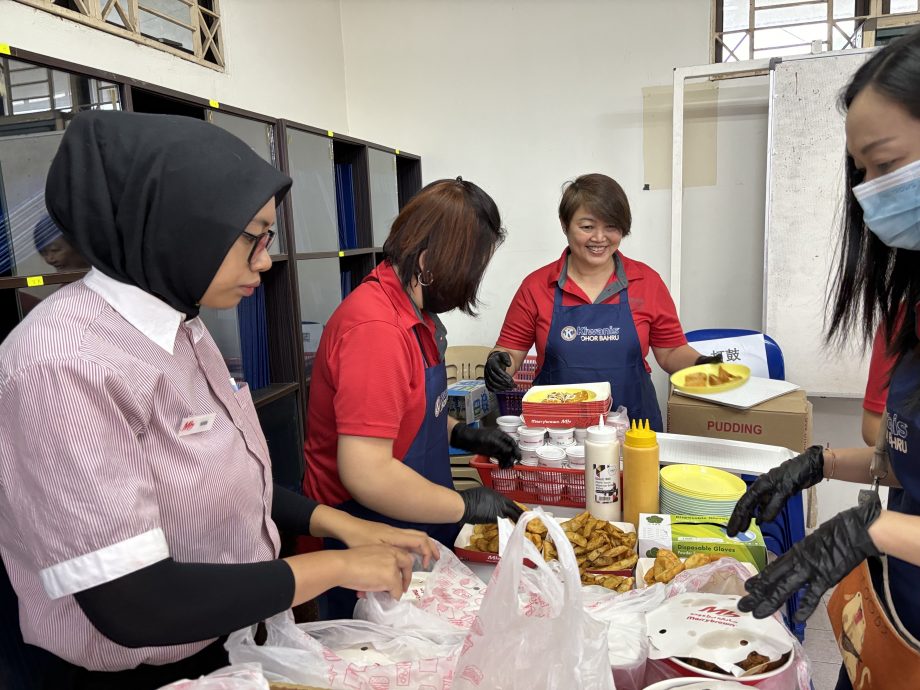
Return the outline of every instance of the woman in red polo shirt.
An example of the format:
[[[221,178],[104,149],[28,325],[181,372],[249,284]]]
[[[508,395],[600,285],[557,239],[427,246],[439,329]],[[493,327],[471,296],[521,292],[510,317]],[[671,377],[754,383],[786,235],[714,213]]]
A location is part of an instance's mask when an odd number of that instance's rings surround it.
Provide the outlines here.
[[[519,517],[520,509],[510,500],[484,487],[457,493],[453,488],[447,443],[455,447],[496,457],[505,467],[520,455],[511,438],[496,429],[475,429],[447,417],[447,378],[443,358],[447,335],[437,315],[457,308],[472,315],[477,302],[477,291],[487,264],[504,235],[497,206],[477,185],[459,179],[433,182],[412,198],[394,222],[383,248],[386,259],[341,304],[325,326],[314,364],[309,400],[304,491],[308,496],[361,517],[424,531],[444,544],[452,544],[462,523],[493,522],[497,516]],[[339,588],[327,594],[328,618],[352,617],[356,593]],[[342,548],[341,542],[326,539],[328,548]]]
[[[657,363],[669,374],[692,365],[722,360],[717,357],[705,357],[688,345],[669,292],[658,273],[643,263],[626,258],[619,250],[620,241],[631,232],[631,215],[628,199],[618,183],[604,174],[583,174],[565,188],[559,208],[559,218],[569,245],[558,260],[527,275],[510,305],[495,349],[488,357],[485,378],[489,390],[498,391],[514,389],[513,375],[520,367],[531,346],[536,342],[538,374],[534,384],[545,385],[603,381],[611,382],[614,404],[626,406],[632,419],[648,419],[653,430],[663,431],[662,417],[646,359],[650,345]]]

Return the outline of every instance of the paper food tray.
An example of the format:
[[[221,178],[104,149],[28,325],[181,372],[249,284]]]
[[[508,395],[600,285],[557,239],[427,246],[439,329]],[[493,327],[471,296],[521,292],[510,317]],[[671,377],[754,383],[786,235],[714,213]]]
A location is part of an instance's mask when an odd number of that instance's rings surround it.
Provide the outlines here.
[[[641,557],[637,563],[635,573],[635,578],[636,588],[644,588],[648,587],[644,579],[645,574],[654,566],[655,558]],[[747,569],[752,577],[757,575],[758,571],[752,563],[741,562],[741,565]],[[681,558],[680,561],[685,561],[685,558]]]
[[[679,464],[693,464],[718,468],[741,474],[759,475],[798,455],[793,451],[783,447],[729,440],[707,438],[675,434],[659,433],[658,437],[660,465]]]
[[[749,409],[762,403],[793,391],[798,390],[800,386],[787,381],[756,377],[752,376],[744,385],[725,392],[717,393],[688,392],[674,387],[675,392],[680,395],[738,409]]]
[[[501,560],[499,554],[474,551],[468,548],[473,531],[474,525],[468,523],[463,526],[454,543],[454,553],[462,560],[470,562],[496,564]],[[614,574],[628,576],[632,576],[632,571],[608,571],[601,569],[586,571],[598,574]],[[624,532],[636,532],[634,524],[622,522],[611,523]],[[559,523],[567,522],[572,517],[550,516]],[[526,565],[534,565],[525,560]]]

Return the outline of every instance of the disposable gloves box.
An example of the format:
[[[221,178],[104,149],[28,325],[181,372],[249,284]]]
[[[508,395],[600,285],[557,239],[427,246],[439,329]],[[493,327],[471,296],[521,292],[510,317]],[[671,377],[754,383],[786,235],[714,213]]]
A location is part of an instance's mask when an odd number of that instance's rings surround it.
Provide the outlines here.
[[[660,548],[672,550],[679,558],[685,558],[697,552],[713,553],[734,558],[742,563],[751,563],[760,571],[766,566],[766,548],[761,531],[753,521],[748,530],[731,539],[725,532],[727,518],[716,516],[695,516],[641,513],[639,518],[638,539],[639,557],[654,558]]]

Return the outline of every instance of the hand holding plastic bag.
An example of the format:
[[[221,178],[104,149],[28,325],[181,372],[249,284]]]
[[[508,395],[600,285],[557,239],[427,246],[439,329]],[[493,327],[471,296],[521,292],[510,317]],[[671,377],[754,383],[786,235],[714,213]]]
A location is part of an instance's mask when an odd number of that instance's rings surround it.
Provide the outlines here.
[[[385,593],[369,593],[356,604],[355,618],[398,629],[415,631],[433,639],[444,639],[444,635],[451,637],[459,632],[465,634],[471,625],[481,605],[486,586],[476,575],[445,546],[438,544],[439,557],[425,583],[421,600],[415,601],[405,597],[398,602]]]
[[[528,690],[535,688],[565,688],[569,690],[615,690],[607,652],[607,626],[584,612],[580,577],[573,549],[558,523],[538,510],[526,513],[519,520],[493,576],[456,668],[453,689]],[[551,570],[533,544],[524,537],[527,522],[540,516],[557,548],[563,582]],[[522,562],[525,557],[535,564],[535,569],[525,569]]]

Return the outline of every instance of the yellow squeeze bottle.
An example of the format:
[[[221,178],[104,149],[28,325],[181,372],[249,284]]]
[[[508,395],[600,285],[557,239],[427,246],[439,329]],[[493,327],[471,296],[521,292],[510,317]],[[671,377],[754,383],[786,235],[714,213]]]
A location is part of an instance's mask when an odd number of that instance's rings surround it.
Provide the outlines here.
[[[648,420],[641,421],[632,420],[631,427],[625,434],[623,449],[623,518],[627,523],[638,524],[639,513],[659,513],[659,449],[655,432],[649,428]]]

